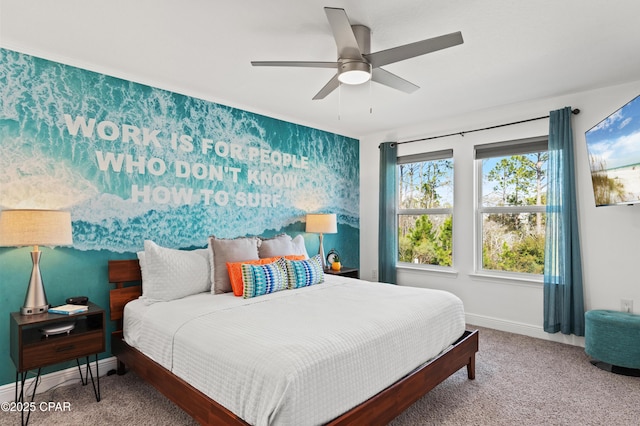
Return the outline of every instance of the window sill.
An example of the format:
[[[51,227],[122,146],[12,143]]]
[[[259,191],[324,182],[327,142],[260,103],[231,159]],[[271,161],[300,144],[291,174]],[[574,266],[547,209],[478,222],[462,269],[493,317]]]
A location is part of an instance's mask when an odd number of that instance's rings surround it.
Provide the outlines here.
[[[497,282],[501,284],[520,285],[531,287],[538,287],[542,286],[543,282],[543,277],[538,278],[534,276],[528,277],[519,276],[514,274],[502,274],[478,272],[468,274],[471,278],[476,279],[487,281]]]
[[[415,273],[424,273],[435,274],[450,277],[456,278],[458,275],[458,271],[452,268],[439,267],[435,267],[431,265],[424,265],[420,266],[412,264],[397,264],[395,269]]]

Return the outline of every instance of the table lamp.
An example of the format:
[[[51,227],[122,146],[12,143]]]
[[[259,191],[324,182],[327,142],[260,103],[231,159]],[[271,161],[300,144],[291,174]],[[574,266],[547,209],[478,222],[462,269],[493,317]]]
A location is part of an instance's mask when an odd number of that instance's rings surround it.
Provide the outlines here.
[[[336,214],[306,214],[306,232],[315,233],[319,233],[319,249],[318,254],[320,255],[323,269],[326,267],[323,245],[323,233],[337,233],[337,223]]]
[[[20,247],[25,246],[34,246],[31,255],[33,266],[24,304],[20,311],[22,315],[30,315],[44,313],[48,311],[49,306],[44,288],[39,266],[41,254],[38,245],[53,246],[73,245],[70,213],[66,211],[50,210],[24,210],[6,210],[0,211],[0,246]]]

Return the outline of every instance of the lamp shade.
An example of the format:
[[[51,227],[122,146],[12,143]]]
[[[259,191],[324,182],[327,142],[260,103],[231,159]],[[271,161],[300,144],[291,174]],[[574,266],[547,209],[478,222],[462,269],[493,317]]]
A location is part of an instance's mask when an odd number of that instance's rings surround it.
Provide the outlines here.
[[[306,214],[306,232],[315,233],[337,233],[337,223],[336,214]]]
[[[8,246],[12,247],[27,246],[64,246],[73,244],[70,212],[66,211],[52,210],[25,210],[4,210],[0,212],[0,246]]]

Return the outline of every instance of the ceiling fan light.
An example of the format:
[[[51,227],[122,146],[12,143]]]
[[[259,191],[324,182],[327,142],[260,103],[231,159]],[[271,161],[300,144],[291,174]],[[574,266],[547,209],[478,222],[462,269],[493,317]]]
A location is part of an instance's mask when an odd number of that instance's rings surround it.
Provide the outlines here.
[[[362,84],[370,80],[371,76],[371,68],[369,64],[365,62],[347,62],[340,65],[339,69],[338,80],[344,84],[355,85]]]

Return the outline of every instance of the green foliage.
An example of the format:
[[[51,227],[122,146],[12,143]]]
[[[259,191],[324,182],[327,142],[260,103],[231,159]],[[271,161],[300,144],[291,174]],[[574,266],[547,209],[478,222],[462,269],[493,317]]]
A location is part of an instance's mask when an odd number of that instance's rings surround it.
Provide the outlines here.
[[[452,216],[448,216],[447,218],[441,226],[439,231],[437,251],[438,264],[444,266],[452,266]]]
[[[422,162],[403,164],[399,165],[400,189],[400,198],[399,207],[403,209],[411,209],[420,208],[425,209],[442,207],[447,202],[443,202],[441,194],[437,191],[447,187],[451,187],[453,164],[452,160],[435,160]]]
[[[399,261],[404,262],[435,265],[448,266],[452,266],[452,218],[449,214],[440,224],[436,226],[428,215],[421,215],[416,220],[414,226],[408,228],[407,232],[403,234],[401,226],[399,234]]]
[[[515,155],[501,159],[487,175],[488,180],[496,183],[494,190],[500,194],[502,199],[501,205],[509,205],[513,206],[522,205],[535,205],[540,203],[541,189],[541,183],[544,178],[544,171],[542,168],[549,154],[545,153],[538,153],[535,162],[527,156],[521,155]]]
[[[536,274],[542,274],[544,270],[544,246],[545,242],[544,227],[545,217],[544,213],[512,213],[494,213],[486,215],[483,227],[483,251],[482,255],[483,269]],[[515,155],[500,159],[486,175],[487,180],[495,183],[494,190],[500,196],[498,206],[540,206],[546,204],[545,169],[548,153],[540,152],[526,155]]]
[[[496,253],[491,253],[489,247],[485,246],[483,253],[483,267],[486,269],[537,274],[544,273],[544,236],[538,235],[529,235],[520,241],[510,246],[505,242],[503,242],[500,251]]]
[[[425,167],[423,169],[423,183],[419,186],[423,195],[421,202],[425,208],[435,208],[440,206],[440,201],[441,197],[437,191],[439,187],[448,184],[448,182],[444,182],[444,178],[448,176],[453,166],[451,161],[447,160],[443,160],[439,161],[431,161],[424,163]]]
[[[402,262],[448,266],[452,265],[452,220],[451,215],[439,214],[401,214],[399,218],[398,237],[398,260]],[[400,209],[408,209],[425,210],[430,209],[451,207],[453,187],[453,161],[449,159],[440,159],[412,163],[400,164],[398,169],[399,173],[400,187],[399,201],[398,205]]]

